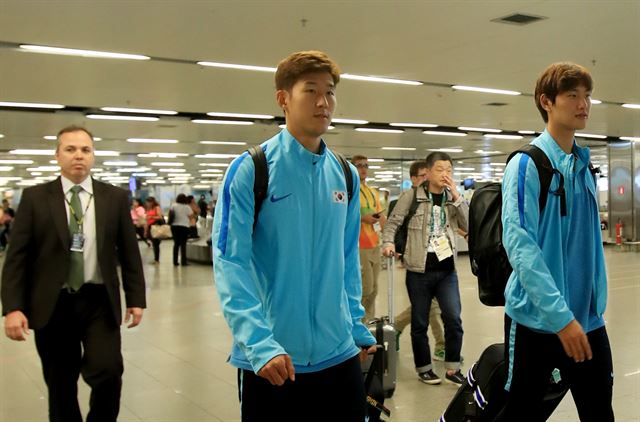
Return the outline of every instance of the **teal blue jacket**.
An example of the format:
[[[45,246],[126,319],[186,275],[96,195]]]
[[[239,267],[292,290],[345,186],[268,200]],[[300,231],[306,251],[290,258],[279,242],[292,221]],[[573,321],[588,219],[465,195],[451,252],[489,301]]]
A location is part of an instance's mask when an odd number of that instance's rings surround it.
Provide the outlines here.
[[[285,353],[290,355],[297,372],[314,372],[336,365],[358,354],[361,347],[373,345],[375,340],[361,320],[365,312],[361,304],[361,281],[358,245],[360,222],[359,200],[356,194],[349,204],[345,178],[341,165],[323,142],[319,155],[307,150],[286,129],[262,144],[268,162],[269,178],[267,197],[264,201],[254,231],[254,163],[246,152],[233,161],[227,171],[216,207],[212,240],[213,248],[215,281],[223,312],[233,334],[234,342],[230,358],[231,365],[257,372],[272,358]],[[354,192],[359,192],[359,180],[354,167],[350,165],[354,183]]]
[[[546,153],[554,167],[563,174],[567,201],[567,216],[560,217],[560,197],[549,193],[546,206],[540,216],[538,199],[540,191],[538,172],[532,159],[524,154],[517,154],[506,167],[502,186],[503,200],[503,242],[510,262],[514,270],[509,279],[505,293],[506,304],[505,311],[513,320],[520,324],[541,332],[557,333],[575,318],[586,332],[602,327],[604,323],[603,316],[607,300],[607,281],[597,201],[597,187],[589,169],[590,151],[574,143],[572,154],[566,154],[546,130],[531,142]],[[550,189],[555,190],[558,185],[558,176],[554,176]]]

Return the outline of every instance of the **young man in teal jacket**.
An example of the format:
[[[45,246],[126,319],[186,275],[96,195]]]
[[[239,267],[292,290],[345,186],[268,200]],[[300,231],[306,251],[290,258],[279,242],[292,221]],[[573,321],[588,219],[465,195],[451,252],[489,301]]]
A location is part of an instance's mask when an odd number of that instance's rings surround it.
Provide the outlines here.
[[[588,71],[581,66],[570,63],[557,63],[548,67],[538,79],[535,91],[535,102],[546,124],[546,130],[531,143],[546,152],[552,164],[563,176],[566,201],[566,216],[561,216],[561,197],[552,193],[558,187],[559,177],[554,175],[546,206],[541,214],[539,207],[540,183],[535,165],[528,155],[518,154],[507,164],[503,184],[503,241],[513,270],[505,292],[505,339],[508,357],[507,404],[497,421],[545,421],[543,398],[551,376],[569,386],[581,421],[609,422],[614,420],[612,405],[613,372],[611,351],[603,317],[607,298],[607,281],[596,197],[598,189],[589,168],[590,150],[576,144],[575,131],[584,129],[590,112],[592,80]]]
[[[345,177],[340,163],[321,138],[328,128],[336,105],[336,86],[339,81],[338,66],[322,52],[308,51],[293,54],[280,62],[276,74],[276,100],[284,112],[287,128],[262,144],[268,163],[268,190],[254,228],[254,163],[246,152],[229,166],[216,208],[213,235],[215,281],[224,314],[235,339],[229,362],[237,368],[243,422],[262,420],[275,421],[319,420],[323,406],[336,410],[335,420],[359,422],[364,421],[366,404],[360,360],[374,350],[375,339],[361,321],[365,311],[360,303],[362,294],[358,250],[360,213],[357,195],[349,202]],[[351,166],[354,193],[360,191],[356,170]]]

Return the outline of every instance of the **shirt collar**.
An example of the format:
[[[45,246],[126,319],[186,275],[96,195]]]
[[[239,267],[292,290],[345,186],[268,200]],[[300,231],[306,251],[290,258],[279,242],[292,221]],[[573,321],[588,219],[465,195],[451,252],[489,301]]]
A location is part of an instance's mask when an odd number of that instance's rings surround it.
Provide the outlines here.
[[[76,185],[76,184],[64,176],[60,175],[61,179],[63,191],[66,196],[71,188]],[[85,180],[78,184],[86,191],[90,194],[93,194],[93,187],[92,180],[89,175]]]

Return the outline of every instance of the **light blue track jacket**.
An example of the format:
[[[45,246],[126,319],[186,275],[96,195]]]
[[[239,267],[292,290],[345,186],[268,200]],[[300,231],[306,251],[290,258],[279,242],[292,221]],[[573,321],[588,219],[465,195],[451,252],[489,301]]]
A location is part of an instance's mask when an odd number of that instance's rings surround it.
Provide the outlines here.
[[[365,311],[360,303],[362,293],[358,244],[360,224],[359,203],[357,193],[349,205],[345,177],[339,162],[322,141],[320,154],[314,154],[303,147],[286,129],[262,144],[268,162],[269,174],[268,190],[254,230],[254,162],[246,152],[232,162],[226,174],[216,207],[212,238],[215,280],[224,315],[235,339],[229,362],[236,367],[257,372],[276,355],[289,354],[297,372],[315,372],[338,364],[358,354],[361,346],[372,346],[376,340],[361,321]],[[355,192],[359,192],[359,179],[354,167],[350,164]]]
[[[502,222],[503,226],[503,242],[510,262],[514,270],[509,279],[505,293],[506,303],[505,312],[517,323],[541,332],[557,333],[575,318],[586,332],[602,327],[607,298],[606,273],[594,179],[589,170],[590,151],[574,143],[573,154],[566,154],[546,130],[531,143],[542,149],[548,156],[553,166],[563,174],[567,201],[567,216],[560,217],[560,197],[550,193],[541,217],[538,204],[540,188],[538,173],[533,160],[525,154],[517,154],[506,167],[502,188],[503,198]],[[558,188],[558,176],[554,176],[550,190]]]

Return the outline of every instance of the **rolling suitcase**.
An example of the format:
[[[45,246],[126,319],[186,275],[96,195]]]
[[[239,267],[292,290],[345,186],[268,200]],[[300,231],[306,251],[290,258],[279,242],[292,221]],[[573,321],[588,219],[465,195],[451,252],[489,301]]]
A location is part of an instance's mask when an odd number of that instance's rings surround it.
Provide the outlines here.
[[[440,419],[439,422],[491,422],[500,413],[506,402],[507,393],[504,388],[506,382],[507,374],[504,343],[497,343],[485,348],[478,361],[468,370],[467,379],[458,390]],[[556,383],[552,380],[550,375],[550,382],[542,406],[545,421],[552,414],[567,392],[567,388],[562,382]]]
[[[382,357],[383,364],[382,383],[385,397],[389,398],[393,396],[396,387],[397,371],[398,349],[397,339],[398,341],[397,331],[394,325],[394,271],[395,261],[392,256],[387,262],[388,284],[388,316],[383,316],[372,320],[368,322],[369,329],[376,339],[377,344],[382,346],[383,350]],[[370,365],[371,360],[369,360],[362,366]]]

